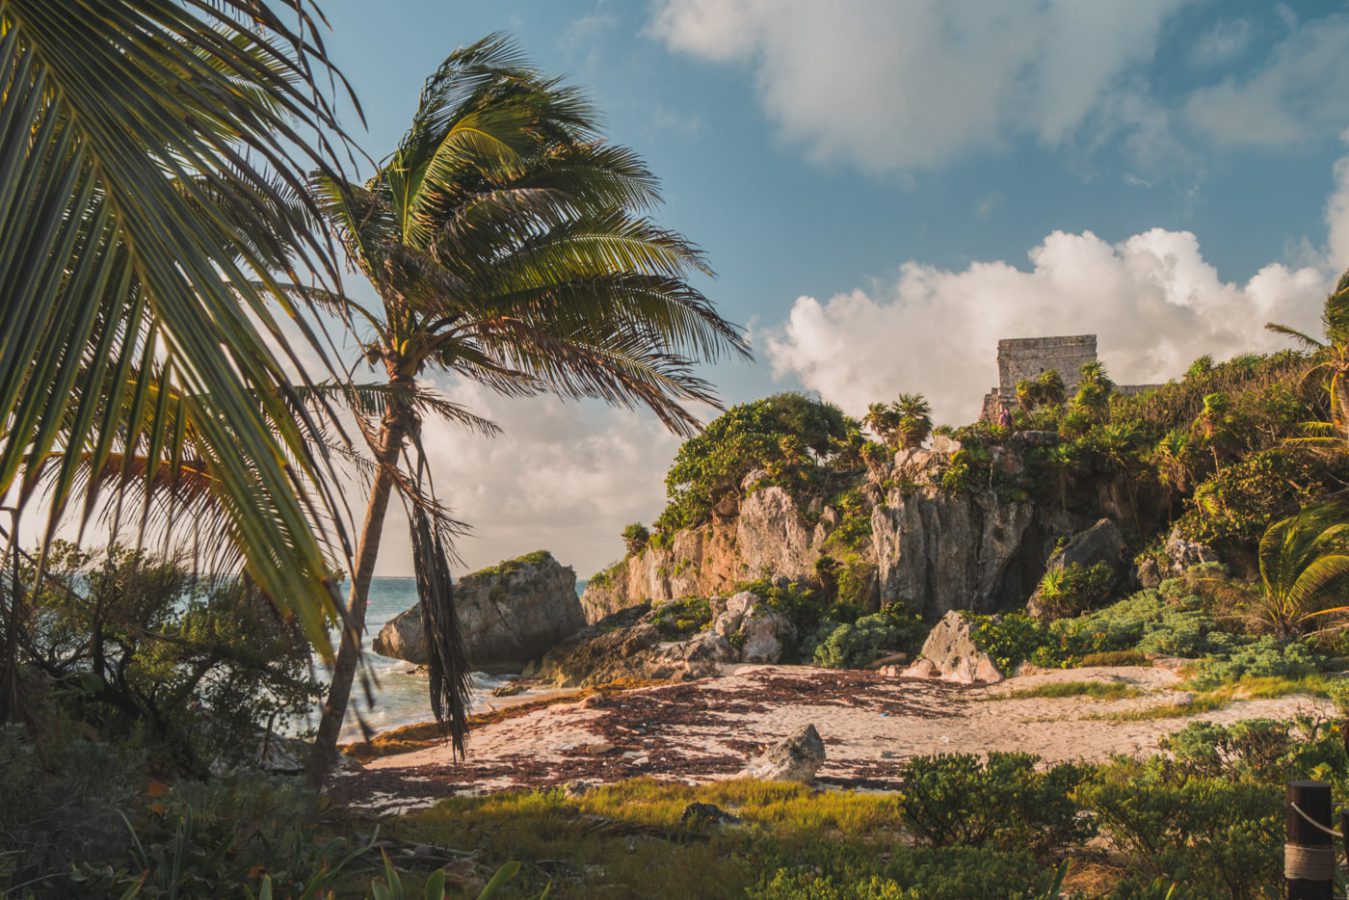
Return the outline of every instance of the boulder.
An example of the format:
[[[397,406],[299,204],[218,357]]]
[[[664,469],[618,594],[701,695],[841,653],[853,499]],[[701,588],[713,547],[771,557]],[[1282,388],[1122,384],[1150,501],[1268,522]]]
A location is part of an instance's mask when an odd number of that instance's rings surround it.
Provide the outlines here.
[[[455,607],[469,662],[476,669],[492,672],[518,671],[564,639],[574,635],[587,624],[575,588],[576,578],[573,569],[560,565],[547,551],[539,551],[460,578],[454,588]],[[428,662],[424,627],[419,607],[413,607],[386,623],[373,644],[374,652],[420,664]]]
[[[713,607],[716,615],[712,628],[713,632],[730,642],[733,637],[738,637],[741,649],[739,657],[742,662],[774,663],[780,659],[787,645],[795,641],[797,632],[790,620],[783,614],[771,609],[755,593],[744,591],[723,600],[716,600]]]
[[[903,673],[905,677],[934,678],[962,684],[1000,682],[1004,677],[989,655],[978,649],[972,638],[972,625],[958,610],[946,614],[930,633],[921,650],[920,658]]]
[[[1072,536],[1063,547],[1051,555],[1046,564],[1046,571],[1060,571],[1074,565],[1089,568],[1103,562],[1109,567],[1113,575],[1112,588],[1119,585],[1126,572],[1125,541],[1117,525],[1111,519],[1103,518],[1088,528]],[[1028,601],[1028,611],[1032,616],[1041,617],[1040,590],[1038,586]]]
[[[786,739],[770,746],[750,762],[742,773],[742,777],[764,780],[810,782],[825,760],[825,747],[816,727],[812,724],[803,727]]]
[[[548,651],[539,662],[537,677],[563,687],[601,685],[624,680],[658,681],[696,679],[718,674],[723,664],[736,661],[740,655],[722,635],[711,631],[700,632],[684,642],[662,642],[660,631],[650,620],[650,606],[642,606],[617,613],[585,629]]]

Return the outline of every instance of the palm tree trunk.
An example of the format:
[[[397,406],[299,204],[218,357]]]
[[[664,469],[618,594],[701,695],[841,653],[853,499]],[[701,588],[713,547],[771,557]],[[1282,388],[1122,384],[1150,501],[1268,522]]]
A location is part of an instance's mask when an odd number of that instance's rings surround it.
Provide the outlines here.
[[[370,494],[360,536],[347,606],[347,619],[306,772],[307,781],[312,789],[319,790],[337,757],[337,741],[348,705],[361,650],[361,640],[364,632],[369,590],[379,552],[384,522],[395,478],[395,468],[407,431],[407,424],[401,412],[391,409],[382,422],[378,445],[377,459],[379,466]]]

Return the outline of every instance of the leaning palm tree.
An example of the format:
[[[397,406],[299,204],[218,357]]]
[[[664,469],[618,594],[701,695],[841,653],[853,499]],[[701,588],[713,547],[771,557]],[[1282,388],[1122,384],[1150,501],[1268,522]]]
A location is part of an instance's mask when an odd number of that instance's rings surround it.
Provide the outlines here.
[[[313,640],[327,650],[325,619],[336,610],[323,547],[312,526],[315,508],[337,517],[339,506],[325,489],[327,464],[310,446],[311,418],[292,416],[294,371],[304,372],[279,325],[292,318],[313,348],[323,351],[281,283],[304,273],[336,286],[338,264],[328,239],[311,225],[317,213],[305,172],[335,168],[327,137],[342,134],[319,82],[333,74],[315,30],[309,0],[223,0],[183,3],[166,0],[0,0],[0,296],[0,492],[25,512],[45,501],[45,535],[50,538],[69,507],[79,466],[104,467],[117,443],[147,449],[175,442],[168,422],[192,422],[210,484],[226,514],[222,540],[235,548],[253,580],[278,604],[299,615]],[[176,418],[150,402],[150,381],[133,376],[154,364],[173,384],[184,405]],[[8,688],[0,694],[0,718],[10,708]]]
[[[677,233],[658,227],[644,215],[659,201],[654,177],[634,152],[602,141],[591,105],[576,90],[533,70],[508,40],[493,36],[452,54],[426,83],[411,127],[391,156],[364,185],[321,178],[328,218],[354,263],[374,286],[379,305],[369,309],[350,303],[342,307],[361,333],[366,361],[381,368],[393,392],[409,392],[431,372],[473,380],[511,397],[547,393],[649,408],[673,431],[689,435],[697,424],[685,404],[716,402],[712,387],[692,373],[696,360],[749,352],[741,335],[687,279],[708,271],[700,253]],[[390,499],[397,491],[412,510],[414,563],[431,652],[432,705],[438,720],[448,725],[456,752],[462,752],[466,669],[456,635],[441,520],[420,451],[420,414],[396,395],[380,420],[366,422],[377,465],[358,542],[348,603],[350,618],[342,639],[310,766],[311,781],[319,782],[332,760],[358,660],[365,606]]]
[[[1342,604],[1327,603],[1330,598],[1343,595],[1343,589],[1349,582],[1349,505],[1342,501],[1331,501],[1307,508],[1270,526],[1262,537],[1259,548],[1259,565],[1263,587],[1262,608],[1280,636],[1288,636],[1299,632],[1309,620],[1347,611]]]

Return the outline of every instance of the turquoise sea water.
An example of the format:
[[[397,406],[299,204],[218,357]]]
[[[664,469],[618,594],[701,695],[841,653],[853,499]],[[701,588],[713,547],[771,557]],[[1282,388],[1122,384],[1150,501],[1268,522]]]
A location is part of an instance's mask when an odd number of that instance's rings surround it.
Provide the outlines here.
[[[413,664],[377,655],[371,649],[371,643],[385,623],[398,614],[417,603],[415,579],[408,577],[376,577],[372,584],[367,613],[367,626],[364,643],[368,669],[373,677],[374,706],[370,706],[359,682],[354,686],[352,697],[367,725],[377,731],[432,719],[426,675],[417,672]],[[490,701],[490,689],[506,682],[512,676],[495,676],[473,672],[473,707],[481,710]],[[349,710],[341,737],[342,741],[360,740],[361,731],[355,712]],[[584,590],[584,582],[578,582],[577,592]]]

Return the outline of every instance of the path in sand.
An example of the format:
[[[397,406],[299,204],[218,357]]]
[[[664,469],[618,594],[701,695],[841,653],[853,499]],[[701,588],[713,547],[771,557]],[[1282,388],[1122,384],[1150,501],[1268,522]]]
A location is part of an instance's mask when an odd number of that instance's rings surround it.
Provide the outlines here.
[[[470,735],[468,759],[456,764],[447,745],[373,760],[358,772],[339,777],[331,790],[335,798],[380,811],[400,811],[427,805],[448,794],[563,785],[571,781],[609,782],[640,775],[702,781],[735,776],[752,753],[808,724],[814,724],[825,741],[827,758],[817,780],[836,787],[896,788],[903,761],[910,756],[943,752],[1025,751],[1050,761],[1103,760],[1115,754],[1155,751],[1159,738],[1197,719],[1223,723],[1252,718],[1287,718],[1299,712],[1328,713],[1330,704],[1304,696],[1235,702],[1223,709],[1186,717],[1121,721],[1099,718],[1105,714],[1176,702],[1178,676],[1168,669],[1135,667],[1085,668],[1022,676],[994,686],[963,686],[860,672],[784,666],[741,665],[719,678],[654,687],[541,708],[479,728]],[[1015,690],[1061,681],[1114,681],[1134,685],[1143,695],[1119,700],[1025,698],[994,700]]]

